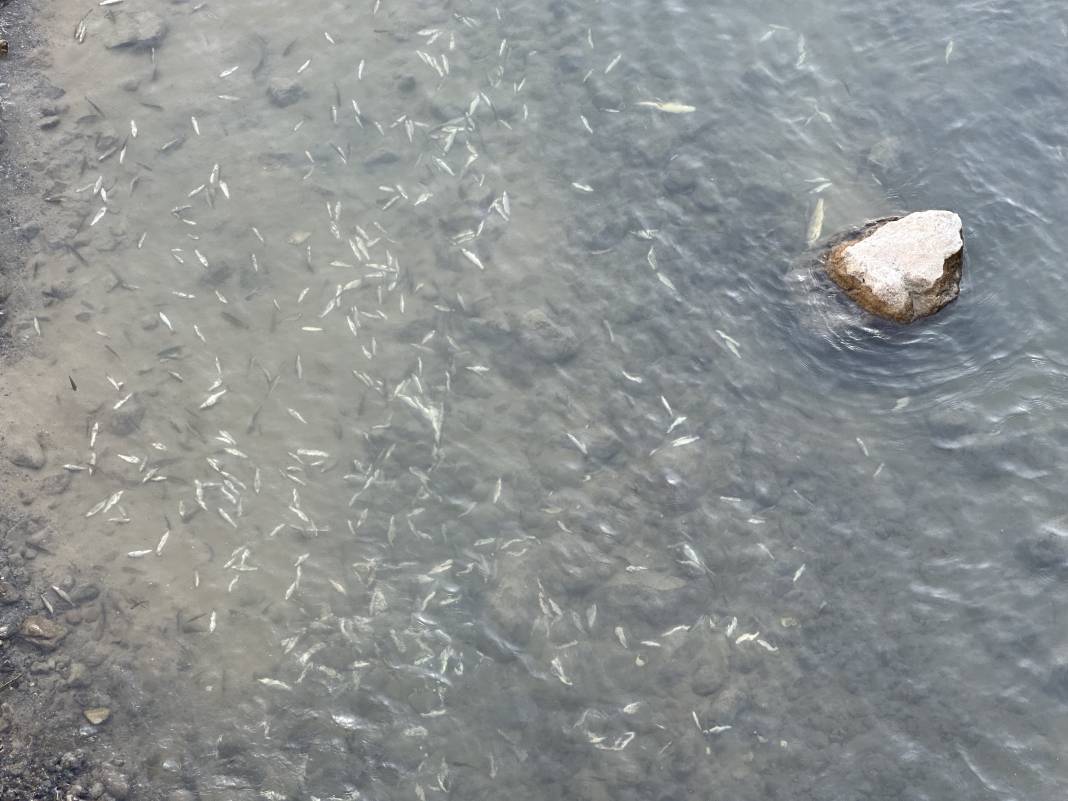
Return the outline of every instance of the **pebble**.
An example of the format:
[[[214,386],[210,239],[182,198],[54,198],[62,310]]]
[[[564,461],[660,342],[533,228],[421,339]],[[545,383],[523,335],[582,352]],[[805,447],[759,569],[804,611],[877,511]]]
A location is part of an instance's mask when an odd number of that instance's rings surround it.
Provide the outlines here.
[[[664,188],[670,194],[685,194],[693,191],[697,184],[697,180],[702,171],[702,165],[697,159],[686,156],[681,156],[670,160],[664,178]]]
[[[128,48],[145,50],[158,47],[167,34],[167,25],[161,17],[149,11],[116,11],[116,19],[105,39],[105,46],[110,49],[121,48]]]
[[[595,426],[583,433],[589,457],[604,461],[610,461],[619,451],[622,444],[620,438],[611,430],[602,426]]]
[[[73,601],[80,604],[94,600],[99,596],[100,590],[98,586],[90,583],[82,586],[70,593]]]
[[[120,772],[111,766],[106,766],[102,772],[102,780],[107,792],[118,801],[125,801],[129,795],[130,788],[128,779]]]
[[[72,689],[81,689],[89,686],[89,675],[87,667],[83,663],[75,661],[71,664],[67,680],[67,686]]]
[[[33,533],[26,538],[26,545],[38,551],[48,551],[48,543],[53,531],[48,526]]]
[[[464,116],[466,110],[463,104],[439,97],[434,97],[430,102],[429,107],[432,115],[438,122],[444,122]]]
[[[145,407],[136,395],[117,410],[113,411],[109,425],[111,432],[119,436],[127,436],[139,429],[146,413]]]
[[[62,494],[68,490],[71,484],[72,478],[72,474],[66,470],[50,475],[41,480],[40,485],[40,491],[44,494],[53,496]]]
[[[1064,664],[1054,666],[1051,670],[1047,683],[1047,690],[1053,695],[1063,701],[1068,701],[1068,665]]]
[[[1014,550],[1017,558],[1029,569],[1036,572],[1068,567],[1068,538],[1052,533],[1023,539],[1017,543]]]
[[[47,618],[37,615],[32,615],[25,619],[19,629],[19,634],[22,639],[33,644],[43,650],[48,651],[54,650],[67,633],[66,628],[60,624]]]
[[[83,713],[87,721],[93,725],[100,725],[107,721],[110,717],[111,712],[109,708],[105,707],[94,707],[83,710]]]
[[[16,603],[20,600],[21,596],[14,586],[5,581],[0,580],[0,605],[8,605]]]
[[[364,166],[369,170],[395,163],[400,160],[398,154],[392,151],[384,149],[378,149],[371,154],[368,158],[364,160]]]
[[[278,107],[284,107],[294,104],[303,97],[304,93],[302,85],[294,79],[280,76],[276,76],[270,80],[267,90],[267,94],[271,102]]]
[[[38,470],[44,467],[46,460],[45,452],[41,444],[39,435],[34,435],[17,430],[9,432],[5,440],[4,445],[8,453],[8,460],[17,467],[34,470]]]
[[[595,107],[600,110],[611,109],[620,109],[623,105],[623,96],[619,93],[594,79],[587,82],[587,88],[592,102]]]
[[[577,354],[580,348],[580,343],[576,334],[570,327],[559,324],[552,320],[539,308],[528,312],[521,317],[519,327],[520,340],[528,350],[548,363],[557,363],[569,360]]]

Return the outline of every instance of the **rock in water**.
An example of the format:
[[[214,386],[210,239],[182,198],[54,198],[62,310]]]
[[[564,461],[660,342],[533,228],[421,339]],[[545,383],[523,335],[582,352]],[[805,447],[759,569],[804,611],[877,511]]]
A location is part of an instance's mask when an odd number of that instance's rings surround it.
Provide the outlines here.
[[[963,240],[961,219],[956,213],[943,210],[928,210],[870,223],[858,232],[837,241],[826,256],[826,269],[831,278],[857,303],[871,313],[901,323],[908,323],[936,312],[957,297],[963,264]]]
[[[46,652],[54,650],[67,633],[66,629],[61,625],[47,618],[34,615],[25,619],[20,627],[19,632],[22,639],[36,646]]]
[[[93,725],[101,725],[109,719],[111,713],[109,708],[105,707],[95,707],[83,710],[83,713],[87,721]]]
[[[286,107],[300,100],[304,93],[303,89],[300,83],[293,79],[285,77],[276,77],[271,79],[267,91],[268,97],[273,104],[280,107]]]
[[[39,436],[35,436],[25,431],[12,431],[4,441],[4,445],[10,462],[17,467],[33,470],[40,470],[46,464],[46,456]]]
[[[542,310],[536,309],[528,312],[521,317],[519,323],[520,340],[528,350],[548,363],[557,363],[567,361],[578,353],[580,346],[578,337],[570,327],[552,321]]]

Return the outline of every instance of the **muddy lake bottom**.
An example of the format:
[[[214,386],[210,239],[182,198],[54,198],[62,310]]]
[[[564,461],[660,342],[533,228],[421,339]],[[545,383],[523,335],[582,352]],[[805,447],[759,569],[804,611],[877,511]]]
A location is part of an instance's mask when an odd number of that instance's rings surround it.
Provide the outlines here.
[[[991,3],[758,4],[550,3],[311,2],[126,0],[106,3],[12,2],[0,14],[10,51],[3,67],[5,209],[0,442],[0,797],[17,801],[58,797],[182,801],[486,798],[605,799],[1062,799],[1067,780],[1068,643],[1062,623],[1068,565],[1063,490],[1066,335],[1059,308],[1068,190],[1056,88],[1068,30],[1061,8],[1042,2],[1022,19]],[[923,208],[953,208],[966,222],[961,298],[931,320],[903,328],[865,318],[812,265],[821,240],[863,221]]]

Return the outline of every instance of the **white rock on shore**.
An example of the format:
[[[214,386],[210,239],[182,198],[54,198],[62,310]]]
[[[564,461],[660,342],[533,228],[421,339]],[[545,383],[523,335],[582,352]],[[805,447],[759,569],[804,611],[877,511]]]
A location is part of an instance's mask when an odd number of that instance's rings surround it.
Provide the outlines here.
[[[957,297],[963,264],[962,221],[956,213],[943,210],[927,210],[872,224],[865,228],[859,239],[854,237],[832,248],[826,258],[826,268],[829,275],[854,301],[873,314],[902,323],[908,323],[936,312]]]

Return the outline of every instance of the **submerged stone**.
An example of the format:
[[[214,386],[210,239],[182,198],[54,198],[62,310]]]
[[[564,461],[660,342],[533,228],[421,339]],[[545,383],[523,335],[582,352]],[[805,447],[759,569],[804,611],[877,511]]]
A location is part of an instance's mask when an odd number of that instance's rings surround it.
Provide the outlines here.
[[[54,650],[67,633],[65,627],[45,617],[34,615],[25,619],[20,627],[19,632],[22,639],[31,643],[46,652]]]
[[[943,210],[930,210],[913,213],[900,218],[889,218],[870,223],[858,232],[839,238],[826,255],[825,264],[829,276],[859,305],[875,315],[905,324],[935,313],[957,297],[963,264],[963,240],[961,219],[956,213]]]
[[[6,581],[0,579],[0,605],[9,605],[17,603],[21,597],[19,592],[13,585]]]
[[[271,79],[267,89],[268,97],[273,104],[279,107],[285,107],[291,105],[301,99],[304,93],[302,85],[294,79],[279,76]]]
[[[32,470],[40,470],[46,464],[46,456],[39,437],[24,431],[11,431],[4,442],[4,446],[7,451],[8,459],[14,466]]]
[[[113,410],[109,426],[110,431],[119,436],[128,436],[139,428],[144,418],[146,409],[135,394],[117,410]]]
[[[519,320],[520,340],[528,350],[548,363],[556,363],[565,361],[575,356],[580,348],[580,342],[574,331],[568,326],[559,324],[551,319],[541,309],[534,309],[523,315]]]
[[[1068,539],[1053,533],[1023,539],[1017,543],[1014,550],[1017,557],[1026,567],[1033,571],[1044,571],[1063,568],[1068,566]]]
[[[137,11],[133,12],[119,12],[113,28],[104,40],[108,49],[123,48],[147,49],[160,46],[167,32],[167,25],[157,14],[147,11]]]
[[[111,713],[109,708],[105,707],[94,707],[83,710],[83,713],[87,721],[93,725],[100,725],[109,719]]]

